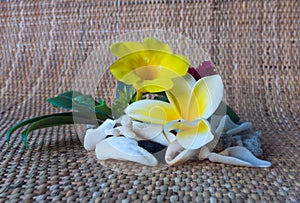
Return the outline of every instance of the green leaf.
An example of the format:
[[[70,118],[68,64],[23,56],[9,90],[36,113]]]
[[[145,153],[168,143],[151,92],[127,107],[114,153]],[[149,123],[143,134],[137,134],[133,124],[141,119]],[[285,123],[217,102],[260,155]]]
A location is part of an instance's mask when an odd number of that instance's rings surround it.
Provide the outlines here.
[[[127,92],[131,90],[132,89],[133,89],[132,85],[127,85],[124,83],[120,81],[118,81],[117,84],[116,98],[120,98],[121,97],[120,94],[121,93],[122,94],[123,92]],[[120,92],[119,91],[120,89]]]
[[[13,132],[20,128],[29,124],[35,123],[48,118],[55,119],[59,122],[61,121],[60,117],[72,117],[73,119],[73,124],[75,119],[76,123],[80,123],[82,118],[89,120],[89,124],[94,124],[99,121],[103,121],[108,117],[102,115],[96,114],[95,117],[93,117],[82,112],[65,112],[63,113],[59,113],[46,115],[33,118],[25,120],[16,124],[9,129],[6,135],[6,140],[9,146],[10,139]]]
[[[95,102],[91,95],[81,95],[74,98],[73,99],[73,110],[83,113],[87,114],[85,115],[91,114],[95,114],[94,108],[95,106]]]
[[[26,131],[28,130],[26,130],[22,132],[21,135],[22,141],[28,151],[30,149],[27,142],[27,136]]]
[[[91,95],[82,95],[73,99],[73,109],[76,110],[82,114],[87,115],[85,116],[89,115],[92,116],[92,114],[97,114],[97,117],[101,118],[101,120],[104,120],[111,116],[111,109],[107,106],[103,100],[99,98],[99,102],[95,101]]]
[[[231,119],[234,123],[238,123],[240,120],[239,116],[238,116],[234,110],[229,106],[227,104],[227,113],[226,111],[227,114]]]
[[[112,105],[112,115],[114,118],[118,118],[124,114],[124,112],[125,108],[129,105],[134,95],[135,91],[132,85],[127,85],[119,81],[118,82],[116,96],[116,97]]]
[[[63,93],[58,95],[58,96],[51,98],[47,99],[48,102],[52,104],[52,105],[56,107],[61,107],[70,110],[72,109],[72,103],[73,103],[72,99],[75,97],[82,95],[80,92],[74,91],[70,91]]]
[[[32,118],[22,121],[16,124],[9,129],[6,135],[6,140],[9,146],[9,144],[10,138],[13,132],[19,128],[29,124],[32,123],[33,123],[42,119],[55,116],[57,117],[62,116],[68,116],[72,115],[72,112],[68,112],[64,113],[59,113],[46,115]]]
[[[110,108],[108,107],[103,99],[99,98],[99,100],[98,98],[99,104],[95,106],[96,113],[99,113],[104,114],[110,116],[112,115],[112,112]]]
[[[10,138],[13,132],[18,129],[26,125],[31,124],[28,129],[22,132],[22,141],[28,149],[27,140],[27,136],[32,130],[60,125],[67,124],[81,123],[88,124],[93,124],[98,123],[106,119],[111,116],[111,109],[107,106],[103,100],[99,98],[99,102],[95,101],[91,95],[84,95],[79,92],[73,91],[68,91],[50,99],[46,100],[56,107],[61,107],[69,110],[73,110],[73,112],[69,112],[53,114],[46,115],[28,119],[20,122],[11,127],[8,131],[6,135],[6,139],[9,147]]]
[[[76,103],[77,105],[91,107],[93,108],[95,105],[99,105],[100,104],[96,101],[94,99],[91,95],[80,95],[73,98],[73,103]]]
[[[29,149],[27,142],[27,138],[28,134],[34,130],[50,127],[63,125],[70,124],[74,124],[74,119],[73,115],[68,115],[64,116],[57,116],[47,117],[39,120],[31,124],[26,130],[22,132],[22,140],[27,149]],[[82,117],[76,116],[78,124],[90,124],[94,121],[89,118],[85,117]]]

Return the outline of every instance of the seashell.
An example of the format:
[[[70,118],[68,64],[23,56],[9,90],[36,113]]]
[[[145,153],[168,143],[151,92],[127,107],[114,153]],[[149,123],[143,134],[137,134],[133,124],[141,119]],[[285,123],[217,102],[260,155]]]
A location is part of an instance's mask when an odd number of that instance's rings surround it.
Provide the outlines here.
[[[199,152],[199,149],[193,150],[184,149],[177,141],[173,141],[167,148],[165,156],[165,160],[167,164],[172,165],[177,165],[182,163],[188,160]]]
[[[247,130],[252,130],[253,128],[253,126],[251,122],[243,122],[245,123],[240,123],[242,124],[238,125],[235,127],[229,130],[227,130],[226,134],[231,135],[239,134],[240,133]],[[231,122],[233,123],[229,117],[229,121],[228,119],[227,122]]]
[[[119,129],[115,128],[111,128],[113,129],[105,129],[105,133],[106,137],[109,136],[121,136],[122,135]]]
[[[120,135],[130,138],[137,139],[137,136],[133,131],[131,127],[122,126],[118,126],[118,127],[111,129],[106,130],[105,133],[107,135],[118,136],[122,136]]]
[[[138,146],[138,144],[136,140],[124,137],[110,137],[106,139],[105,139],[97,144],[96,147],[96,155],[99,160],[105,160],[109,159],[124,160],[131,161],[150,166],[156,166],[158,162],[156,158],[154,156],[144,149]]]
[[[131,138],[138,140],[148,140],[161,144],[165,146],[168,146],[170,142],[174,141],[176,137],[175,136],[174,134],[170,133],[166,135],[163,132],[163,126],[161,125],[151,124],[142,122],[134,121],[127,115],[124,115],[118,119],[117,122],[118,123],[122,125],[111,130],[109,130],[105,133],[115,136],[119,136],[122,135],[126,137]]]
[[[211,151],[216,147],[222,134],[228,130],[229,130],[238,126],[238,125],[232,122],[228,115],[224,115],[226,116],[213,116],[210,122],[211,126],[211,131],[214,136],[214,138],[211,142],[206,145],[209,149]]]
[[[123,115],[122,118],[121,116],[119,120],[118,118],[118,122],[123,126],[130,127],[132,127],[132,122],[133,120],[127,115]]]
[[[86,129],[94,128],[93,129],[98,127],[98,126],[91,124],[87,124],[86,127]]]
[[[209,148],[210,147],[205,146],[201,148],[200,148],[198,157],[200,161],[203,160],[207,159],[211,152]]]
[[[257,167],[270,167],[271,163],[267,161],[256,158],[249,150],[244,147],[236,146],[234,146],[226,149],[220,153],[210,153],[210,152],[207,146],[201,149],[199,155],[199,159],[202,160],[206,158],[213,162],[223,163],[228,164],[240,166]]]
[[[254,129],[253,128],[253,126],[251,122],[246,122],[239,124],[234,123],[230,118],[228,115],[226,115],[222,117],[218,116],[214,116],[212,120],[211,119],[212,132],[219,135],[223,133],[225,133],[228,135],[233,135],[238,134],[245,131]]]
[[[229,116],[225,115],[226,116],[213,116],[211,120],[211,130],[214,135],[213,141],[206,145],[210,151],[214,151],[218,152],[223,150],[229,147],[236,146],[244,146],[252,153],[256,156],[261,156],[263,151],[262,152],[260,140],[261,138],[261,132],[253,130],[253,126],[251,122],[246,122],[239,124],[234,123]]]
[[[87,150],[94,150],[97,143],[106,138],[105,130],[107,129],[111,129],[115,126],[116,122],[115,121],[110,119],[106,119],[98,128],[94,129],[88,129],[86,132],[84,139],[84,148]]]
[[[243,146],[245,147],[252,153],[257,157],[261,156],[263,154],[263,150],[261,148],[261,135],[262,135],[260,131],[257,131],[252,134],[252,137],[246,138],[245,137],[242,141]]]
[[[144,123],[135,121],[133,121],[132,126],[134,132],[139,140],[150,140],[154,142],[158,143],[162,145],[167,146],[176,139],[175,135],[171,133],[168,133],[166,136],[163,132],[163,126],[161,125]]]
[[[121,125],[112,129],[109,129],[105,130],[105,134],[108,136],[124,136],[129,138],[133,138],[136,139],[137,137],[135,133],[133,132],[132,127],[132,120],[129,116],[125,115],[122,116],[116,120],[115,119],[116,123],[120,124]]]
[[[254,133],[253,127],[251,122],[245,122],[239,125],[232,122],[228,115],[222,117],[218,116],[213,116],[211,122],[211,130],[214,135],[213,141],[209,143],[205,146],[200,149],[198,156],[199,160],[208,159],[213,162],[216,162],[234,165],[254,167],[270,167],[271,163],[267,161],[261,160],[255,157],[262,154],[262,151],[260,147],[260,143],[261,133],[258,131]],[[214,150],[219,150],[223,152],[217,153],[211,152]]]

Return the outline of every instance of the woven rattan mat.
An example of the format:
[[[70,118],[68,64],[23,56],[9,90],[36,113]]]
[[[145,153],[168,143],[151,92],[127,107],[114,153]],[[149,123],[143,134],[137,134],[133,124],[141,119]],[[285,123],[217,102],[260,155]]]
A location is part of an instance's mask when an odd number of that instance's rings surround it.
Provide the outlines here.
[[[299,1],[171,1],[157,1],[140,0],[136,1],[22,1],[16,2],[0,1],[0,85],[1,89],[0,106],[1,159],[0,172],[0,202],[137,202],[145,201],[156,202],[245,202],[300,202],[300,183],[299,179],[300,131],[300,92],[300,46],[299,39],[300,5]],[[265,169],[240,167],[212,163],[192,161],[176,167],[161,166],[150,168],[127,162],[97,162],[93,154],[86,153],[78,136],[82,132],[72,126],[54,127],[33,132],[29,137],[30,152],[25,150],[18,131],[12,136],[12,147],[8,149],[5,142],[5,133],[10,126],[25,118],[58,111],[45,102],[46,98],[70,89],[92,51],[98,48],[104,41],[138,29],[159,29],[182,34],[200,44],[211,55],[211,59],[218,69],[223,79],[226,90],[224,100],[238,112],[242,119],[253,122],[257,130],[263,131],[263,141],[264,159],[271,161],[273,167]],[[108,102],[112,98],[114,82],[108,72],[105,72],[95,90],[95,94],[104,97]],[[197,59],[199,51],[185,46],[182,50],[193,59]],[[111,56],[106,57],[97,64],[105,70],[109,67]],[[105,55],[109,50],[98,50]]]

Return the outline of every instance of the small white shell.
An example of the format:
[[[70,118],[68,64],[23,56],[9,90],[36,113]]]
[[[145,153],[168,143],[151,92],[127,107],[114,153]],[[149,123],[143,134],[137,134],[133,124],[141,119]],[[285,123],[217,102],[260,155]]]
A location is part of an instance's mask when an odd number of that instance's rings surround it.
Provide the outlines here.
[[[165,159],[166,163],[170,165],[177,165],[182,163],[188,160],[199,152],[199,149],[194,150],[190,150],[184,149],[177,141],[173,141],[167,148]]]
[[[165,146],[168,146],[170,142],[172,142],[177,138],[171,133],[169,133],[165,136],[163,133],[163,126],[161,125],[152,124],[137,122],[138,121],[133,121],[133,125],[132,125],[134,133],[136,134],[138,139],[141,140],[151,140],[151,141],[159,143]]]
[[[110,119],[106,119],[98,128],[94,129],[88,129],[86,132],[84,139],[84,148],[87,150],[94,150],[97,143],[106,138],[105,130],[108,129],[112,129],[116,123],[115,121]]]
[[[99,142],[96,146],[96,155],[99,160],[105,160],[109,159],[124,160],[131,161],[150,166],[156,166],[158,162],[156,158],[151,154],[143,148],[139,147],[137,141],[129,138],[123,137],[111,137]]]
[[[200,148],[198,157],[200,161],[201,160],[204,160],[208,158],[208,157],[211,153],[208,147],[207,146],[203,146],[205,147]]]
[[[231,147],[226,149],[220,153],[208,153],[210,152],[204,149],[200,151],[199,155],[199,159],[201,160],[207,157],[210,161],[228,164],[241,166],[256,167],[270,167],[271,163],[267,161],[258,159],[247,149],[243,147],[237,146],[233,147]]]
[[[108,135],[118,136],[122,135],[129,138],[137,139],[137,135],[133,132],[131,127],[121,126],[114,128],[106,131],[105,133]]]
[[[253,126],[251,122],[245,122],[241,124],[234,128],[227,131],[226,133],[229,135],[233,135],[237,134],[246,130],[253,129]],[[230,121],[232,122],[231,119]]]
[[[115,121],[120,124],[122,125],[111,130],[106,132],[107,134],[111,133],[109,134],[116,136],[124,135],[125,137],[132,138],[136,140],[148,140],[159,143],[165,146],[168,146],[170,142],[174,141],[176,137],[175,136],[174,134],[170,133],[166,135],[163,132],[163,127],[162,125],[152,124],[142,122],[134,121],[127,115],[124,115]]]

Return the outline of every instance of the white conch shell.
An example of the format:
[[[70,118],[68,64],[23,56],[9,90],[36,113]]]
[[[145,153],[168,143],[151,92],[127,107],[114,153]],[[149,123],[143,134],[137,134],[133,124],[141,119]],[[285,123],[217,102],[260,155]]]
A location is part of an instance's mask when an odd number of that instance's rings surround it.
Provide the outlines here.
[[[135,133],[133,132],[132,127],[132,120],[129,116],[125,115],[124,115],[115,121],[119,124],[121,125],[112,129],[109,129],[105,130],[105,134],[107,135],[118,136],[122,136],[120,135],[130,138],[137,139],[137,137]]]
[[[166,135],[164,135],[163,130],[163,126],[161,125],[144,123],[135,121],[134,120],[132,124],[133,132],[138,136],[136,137],[140,140],[151,140],[151,141],[159,143],[165,146],[168,146],[170,142],[173,142],[176,138],[174,134],[170,133],[169,133]]]
[[[135,139],[136,140],[149,140],[154,142],[159,143],[165,146],[168,146],[170,142],[174,141],[176,138],[174,134],[170,133],[169,132],[166,136],[163,132],[163,126],[161,125],[146,123],[142,122],[134,121],[127,115],[124,115],[116,121],[122,125],[113,129],[107,130],[106,133],[108,135],[118,136],[122,135],[126,137]]]
[[[209,149],[207,147],[203,147],[200,151],[199,155],[199,159],[202,160],[206,158],[213,162],[216,162],[228,164],[240,166],[257,167],[270,167],[271,163],[267,161],[256,158],[249,150],[244,147],[238,146],[233,146],[235,147],[230,147],[226,149],[220,153],[210,153]]]
[[[115,121],[110,119],[106,119],[98,128],[94,129],[88,129],[86,132],[84,139],[84,148],[87,150],[94,150],[97,143],[106,138],[105,130],[107,129],[111,129],[115,126],[116,122]]]
[[[105,139],[97,144],[96,147],[96,155],[99,160],[115,159],[120,160],[126,160],[131,161],[150,166],[156,166],[158,163],[157,159],[154,156],[144,149],[138,146],[138,144],[136,140],[124,137],[110,137],[106,139]]]
[[[182,163],[188,160],[199,152],[199,149],[193,150],[184,149],[179,143],[175,140],[168,146],[166,151],[165,158],[166,163],[170,165],[177,165]]]
[[[107,135],[118,136],[122,136],[120,135],[130,138],[137,139],[137,135],[132,131],[132,128],[124,126],[118,126],[118,127],[111,129],[109,129],[105,130],[105,134]]]

